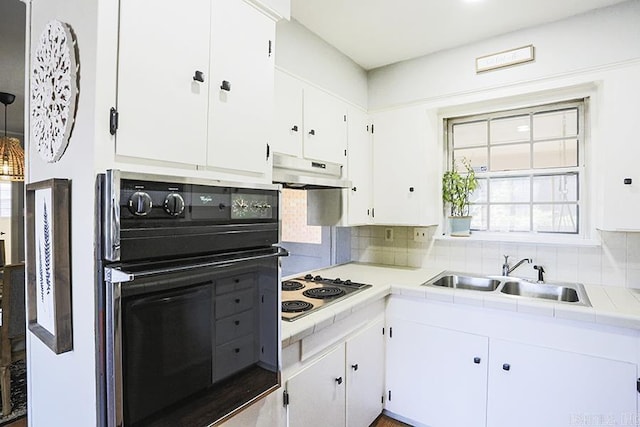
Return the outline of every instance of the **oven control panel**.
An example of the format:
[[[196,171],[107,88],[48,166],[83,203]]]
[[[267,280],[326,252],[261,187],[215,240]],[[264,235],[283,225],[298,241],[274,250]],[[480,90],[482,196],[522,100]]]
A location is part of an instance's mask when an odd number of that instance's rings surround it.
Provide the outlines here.
[[[205,221],[228,223],[251,221],[277,221],[278,190],[268,190],[210,186],[191,184],[178,184],[162,182],[133,180],[122,180],[120,190],[120,217],[124,220],[178,220],[186,222],[194,221],[198,222]]]

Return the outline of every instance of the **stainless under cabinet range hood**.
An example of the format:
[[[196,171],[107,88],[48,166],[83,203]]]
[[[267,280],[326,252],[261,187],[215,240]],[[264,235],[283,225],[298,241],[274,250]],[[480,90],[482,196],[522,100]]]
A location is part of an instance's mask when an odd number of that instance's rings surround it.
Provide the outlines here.
[[[339,164],[295,157],[278,153],[274,153],[273,162],[273,182],[282,184],[286,187],[304,189],[351,188],[351,181],[342,179],[342,172],[343,166]]]

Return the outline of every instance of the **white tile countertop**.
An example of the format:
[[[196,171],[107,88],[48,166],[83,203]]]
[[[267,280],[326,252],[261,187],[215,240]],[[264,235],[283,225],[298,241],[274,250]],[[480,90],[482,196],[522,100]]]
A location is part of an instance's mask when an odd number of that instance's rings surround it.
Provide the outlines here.
[[[361,263],[349,263],[314,271],[324,276],[348,278],[358,282],[371,284],[373,287],[292,322],[282,321],[282,345],[285,347],[319,331],[348,316],[352,313],[368,305],[389,295],[401,295],[456,304],[464,304],[489,308],[558,318],[640,330],[640,290],[608,286],[584,285],[587,294],[592,306],[588,307],[548,301],[541,301],[523,297],[505,296],[493,293],[489,294],[479,291],[419,286],[443,271],[441,269],[396,267]]]

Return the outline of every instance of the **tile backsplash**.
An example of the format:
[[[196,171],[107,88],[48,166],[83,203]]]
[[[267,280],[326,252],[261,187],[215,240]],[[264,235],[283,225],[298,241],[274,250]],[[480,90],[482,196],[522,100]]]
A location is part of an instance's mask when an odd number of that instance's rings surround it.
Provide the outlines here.
[[[602,246],[579,246],[507,243],[466,240],[462,238],[451,240],[440,240],[432,239],[437,227],[430,227],[427,242],[414,242],[413,237],[413,227],[362,226],[352,228],[351,259],[354,261],[413,267],[432,267],[472,273],[499,275],[504,260],[503,255],[510,255],[509,261],[511,265],[523,258],[532,258],[534,263],[522,265],[511,275],[533,279],[537,278],[537,271],[533,269],[533,265],[542,265],[545,270],[545,281],[579,282],[587,284],[640,288],[640,233],[600,232]],[[386,233],[386,229],[392,229],[392,233]]]

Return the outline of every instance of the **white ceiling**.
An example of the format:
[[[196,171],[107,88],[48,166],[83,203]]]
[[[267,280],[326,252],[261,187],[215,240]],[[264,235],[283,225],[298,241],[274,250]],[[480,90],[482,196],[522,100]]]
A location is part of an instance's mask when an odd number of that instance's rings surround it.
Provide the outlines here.
[[[292,17],[367,70],[396,62],[463,45],[520,29],[558,20],[599,8],[619,3],[626,0],[292,0]]]

